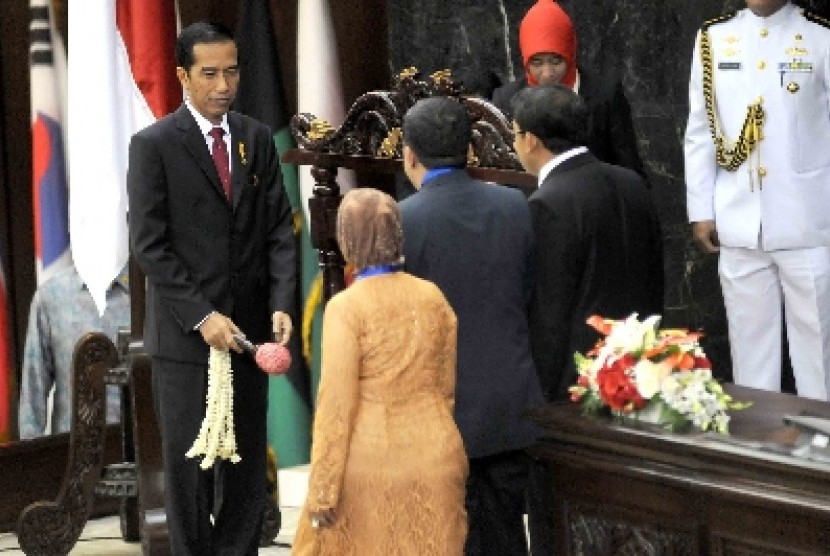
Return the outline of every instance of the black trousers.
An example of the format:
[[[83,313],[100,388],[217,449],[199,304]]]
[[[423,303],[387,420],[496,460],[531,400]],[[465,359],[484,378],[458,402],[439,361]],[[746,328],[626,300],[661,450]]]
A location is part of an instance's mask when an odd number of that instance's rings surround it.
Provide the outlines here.
[[[525,509],[530,458],[523,450],[505,452],[469,460],[469,475],[466,486],[466,496],[465,505],[468,516],[468,535],[464,551],[466,556],[526,556],[528,552],[523,516]]]
[[[527,502],[528,514],[528,535],[530,540],[531,554],[535,556],[554,556],[553,515],[552,486],[549,467],[546,463],[538,460],[531,460]]]
[[[232,354],[234,392],[235,436],[241,461],[235,464],[217,458],[213,468],[205,471],[199,467],[200,459],[184,457],[197,437],[206,410],[207,366],[153,358],[153,380],[154,402],[161,432],[165,493],[165,505],[172,556],[253,556],[257,555],[266,491],[266,446],[267,376],[258,369],[249,357]]]

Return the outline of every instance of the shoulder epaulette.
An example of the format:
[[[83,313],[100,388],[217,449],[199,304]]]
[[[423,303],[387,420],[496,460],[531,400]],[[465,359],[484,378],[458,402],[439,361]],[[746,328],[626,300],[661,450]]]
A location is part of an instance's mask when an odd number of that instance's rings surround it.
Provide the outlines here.
[[[738,11],[732,11],[717,17],[708,20],[703,23],[701,27],[702,30],[706,30],[711,26],[717,24],[727,21],[735,17]]]
[[[809,21],[817,24],[830,29],[830,20],[814,13],[806,10],[802,10],[802,15]]]

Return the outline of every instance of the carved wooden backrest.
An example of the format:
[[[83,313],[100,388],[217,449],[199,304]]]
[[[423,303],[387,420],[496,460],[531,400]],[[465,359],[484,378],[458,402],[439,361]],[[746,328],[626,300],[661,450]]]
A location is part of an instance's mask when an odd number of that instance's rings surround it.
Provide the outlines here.
[[[341,126],[336,129],[328,122],[308,113],[297,114],[291,120],[291,130],[299,147],[283,154],[283,162],[312,166],[312,175],[315,181],[313,197],[309,199],[312,244],[318,251],[323,272],[324,296],[325,301],[344,287],[343,260],[337,245],[335,231],[336,214],[342,194],[336,180],[338,168],[392,174],[401,172],[402,143],[401,138],[402,120],[408,109],[420,99],[435,96],[454,97],[464,106],[471,121],[472,133],[472,155],[468,163],[468,172],[477,179],[517,187],[527,192],[535,186],[535,178],[524,172],[512,147],[513,131],[501,111],[487,100],[464,95],[463,89],[453,81],[449,71],[438,71],[423,81],[416,68],[407,68],[394,78],[392,89],[388,91],[371,91],[358,98],[350,108]]]
[[[73,407],[80,409],[73,411],[70,440],[70,451],[66,479],[56,500],[37,502],[30,505],[23,511],[19,519],[17,531],[21,549],[27,554],[36,555],[67,554],[77,541],[92,510],[92,492],[100,477],[100,470],[104,462],[104,445],[106,412],[104,375],[117,364],[118,356],[116,348],[106,335],[99,333],[87,333],[77,343],[72,362],[73,370],[72,381]]]
[[[488,101],[477,97],[465,96],[462,88],[452,80],[450,72],[446,70],[432,74],[429,80],[421,80],[416,68],[407,68],[394,78],[392,90],[386,91],[370,91],[359,97],[349,110],[341,126],[335,130],[329,122],[307,113],[296,114],[292,119],[290,126],[298,146],[308,151],[340,155],[355,155],[393,159],[401,159],[401,128],[403,117],[412,105],[421,99],[436,96],[455,97],[465,108],[471,121],[474,158],[469,163],[471,167],[495,168],[521,171],[521,166],[511,146],[513,134],[509,123],[499,109]]]

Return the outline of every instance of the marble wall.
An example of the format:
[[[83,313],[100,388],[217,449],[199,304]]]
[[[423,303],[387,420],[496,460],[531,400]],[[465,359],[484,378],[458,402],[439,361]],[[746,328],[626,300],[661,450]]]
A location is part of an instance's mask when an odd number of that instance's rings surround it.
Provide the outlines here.
[[[728,379],[731,373],[725,317],[718,280],[716,256],[702,256],[692,245],[686,218],[681,144],[688,108],[687,87],[694,36],[701,22],[727,11],[744,7],[742,0],[591,0],[560,0],[560,4],[570,14],[577,28],[580,66],[594,72],[608,64],[622,69],[623,83],[632,108],[642,158],[646,165],[665,232],[667,289],[664,322],[668,325],[702,328],[707,335],[704,344],[720,375]],[[388,0],[390,73],[394,74],[403,67],[416,66],[425,74],[447,67],[472,90],[485,94],[492,88],[519,75],[522,71],[516,36],[519,21],[535,0]],[[799,4],[830,18],[830,0],[812,0]]]

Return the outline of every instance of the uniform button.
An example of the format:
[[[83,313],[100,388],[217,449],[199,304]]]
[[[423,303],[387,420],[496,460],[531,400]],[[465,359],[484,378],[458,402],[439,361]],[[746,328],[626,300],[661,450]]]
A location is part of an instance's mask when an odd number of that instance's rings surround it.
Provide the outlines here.
[[[757,65],[758,69],[761,70],[765,69],[766,65],[765,61],[761,60],[760,60]]]
[[[761,177],[766,177],[767,175],[767,170],[763,167],[759,167],[758,170],[758,175]]]
[[[768,29],[764,28],[760,29],[760,36],[763,38],[767,37],[769,33]]]

